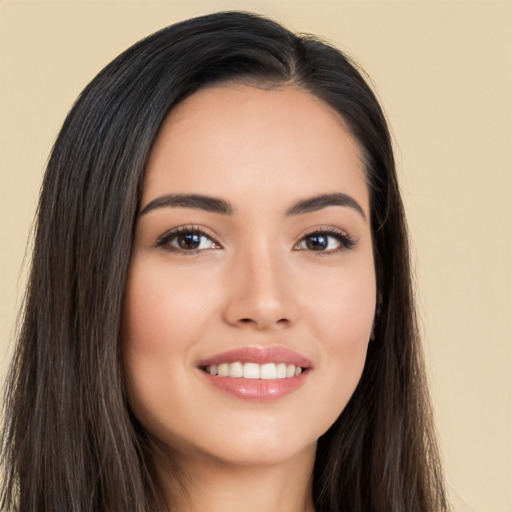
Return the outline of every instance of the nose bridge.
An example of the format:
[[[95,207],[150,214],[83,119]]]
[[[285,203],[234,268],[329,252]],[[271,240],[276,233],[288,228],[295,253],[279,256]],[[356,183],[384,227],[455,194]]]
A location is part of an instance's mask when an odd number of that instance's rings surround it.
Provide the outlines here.
[[[226,319],[232,324],[242,325],[262,329],[273,327],[283,327],[294,321],[295,315],[295,306],[287,278],[288,271],[285,259],[287,255],[279,249],[279,244],[270,242],[259,237],[244,245],[237,253],[231,269],[230,282],[230,292],[226,312]]]

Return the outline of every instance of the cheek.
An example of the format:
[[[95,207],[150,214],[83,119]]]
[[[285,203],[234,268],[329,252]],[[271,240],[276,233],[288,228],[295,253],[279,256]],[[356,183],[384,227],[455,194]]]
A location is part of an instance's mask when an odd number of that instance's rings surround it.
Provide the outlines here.
[[[310,288],[308,299],[309,306],[315,328],[332,351],[355,350],[361,345],[366,345],[370,335],[373,323],[376,303],[376,283],[372,259],[367,257],[368,261],[362,260],[360,264],[348,266],[325,276],[318,276],[315,286]]]
[[[318,285],[315,289],[314,294],[309,296],[311,321],[317,339],[321,340],[322,351],[320,355],[320,364],[324,388],[319,384],[317,391],[322,408],[330,415],[326,423],[334,422],[348,402],[358,384],[364,367],[368,345],[373,323],[376,303],[376,284],[372,264],[354,268],[348,273],[341,272],[336,276],[331,274],[331,280],[317,280]]]
[[[139,261],[135,259],[132,263],[125,292],[122,328],[122,346],[126,385],[132,407],[136,410],[151,409],[151,404],[155,399],[168,393],[170,385],[187,377],[184,369],[196,341],[200,339],[214,307],[213,298],[206,293],[198,293],[201,283],[196,280],[191,281],[187,272],[169,272],[169,265],[163,265],[158,261]]]
[[[156,352],[183,351],[198,338],[207,316],[214,307],[214,299],[202,285],[200,280],[196,279],[191,280],[187,271],[169,272],[168,265],[156,263],[150,264],[134,261],[127,284],[124,307],[123,322],[123,336],[125,348],[128,352],[133,351],[151,355]]]

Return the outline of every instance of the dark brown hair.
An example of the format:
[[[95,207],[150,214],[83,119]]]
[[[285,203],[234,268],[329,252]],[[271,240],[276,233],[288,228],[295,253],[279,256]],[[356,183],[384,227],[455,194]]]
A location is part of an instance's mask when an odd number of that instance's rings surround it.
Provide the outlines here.
[[[363,151],[368,182],[378,290],[379,308],[362,378],[346,409],[319,442],[313,480],[314,503],[318,510],[361,512],[379,511],[428,512],[443,510],[447,507],[414,313],[407,234],[387,124],[374,94],[352,62],[338,50],[310,35],[295,35],[269,19],[242,12],[222,12],[171,25],[134,45],[109,64],[83,91],[67,117],[50,156],[39,202],[32,266],[16,351],[6,386],[5,415],[1,453],[4,478],[0,507],[25,512],[148,511],[160,494],[153,473],[147,436],[130,412],[124,391],[119,338],[124,290],[145,165],[162,122],[172,108],[198,89],[214,82],[248,83],[258,87],[275,87],[290,84],[304,88],[340,113]]]

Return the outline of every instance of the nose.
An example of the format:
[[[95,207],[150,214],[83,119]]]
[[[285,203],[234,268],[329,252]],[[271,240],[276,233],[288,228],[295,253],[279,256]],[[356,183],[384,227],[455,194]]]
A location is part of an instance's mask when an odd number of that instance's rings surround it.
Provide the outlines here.
[[[233,265],[227,283],[228,297],[224,313],[225,321],[234,326],[247,329],[263,330],[282,329],[292,326],[298,317],[298,310],[294,288],[294,283],[286,264],[286,255],[281,258],[270,250],[245,251]]]

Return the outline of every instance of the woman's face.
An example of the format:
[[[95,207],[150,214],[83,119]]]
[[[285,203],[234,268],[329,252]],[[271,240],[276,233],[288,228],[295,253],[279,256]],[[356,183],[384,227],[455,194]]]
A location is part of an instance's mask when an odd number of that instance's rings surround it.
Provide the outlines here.
[[[335,111],[304,90],[292,87],[272,90],[227,85],[203,89],[182,102],[168,116],[155,143],[146,171],[124,304],[123,343],[126,382],[130,405],[142,425],[173,453],[176,461],[215,460],[236,464],[274,464],[315,452],[316,441],[342,413],[361,376],[374,317],[376,290],[367,187],[359,147]]]

